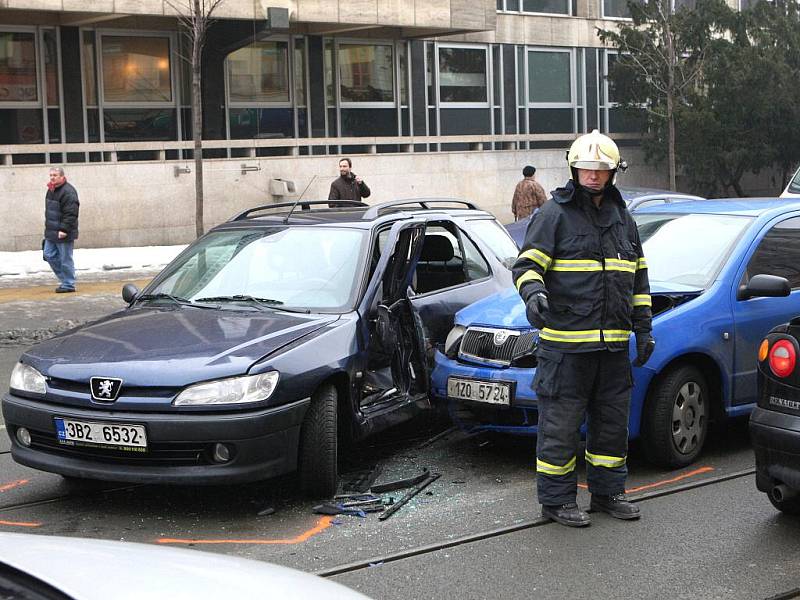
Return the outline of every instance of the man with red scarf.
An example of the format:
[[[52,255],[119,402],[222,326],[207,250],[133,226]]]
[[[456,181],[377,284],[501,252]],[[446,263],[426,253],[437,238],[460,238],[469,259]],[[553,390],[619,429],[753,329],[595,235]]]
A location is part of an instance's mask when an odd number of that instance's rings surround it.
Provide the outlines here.
[[[78,238],[79,197],[76,190],[71,184],[67,183],[63,168],[54,167],[49,170],[49,180],[45,203],[45,229],[43,245],[43,256],[50,266],[60,283],[54,292],[59,293],[75,292],[75,273],[73,259],[73,252],[74,240]]]

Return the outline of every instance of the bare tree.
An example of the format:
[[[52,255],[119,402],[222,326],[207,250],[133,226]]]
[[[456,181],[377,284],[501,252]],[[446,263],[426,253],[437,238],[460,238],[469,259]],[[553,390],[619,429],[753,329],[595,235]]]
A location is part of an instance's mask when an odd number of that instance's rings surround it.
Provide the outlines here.
[[[201,71],[203,50],[208,30],[214,20],[213,15],[216,10],[225,0],[166,0],[167,4],[176,12],[178,20],[189,43],[189,57],[180,57],[190,63],[192,75],[191,97],[193,152],[195,171],[195,226],[197,238],[204,234],[204,202],[202,136],[203,130],[202,99],[202,78]]]
[[[602,41],[616,47],[620,53],[609,77],[621,105],[637,110],[644,109],[646,118],[644,123],[657,138],[663,130],[661,125],[666,125],[667,157],[670,189],[676,190],[676,135],[675,128],[676,110],[686,102],[686,95],[697,86],[705,64],[708,46],[713,40],[721,4],[720,0],[706,0],[697,3],[697,9],[672,11],[670,0],[628,0],[632,21],[607,30],[599,29],[598,34]]]

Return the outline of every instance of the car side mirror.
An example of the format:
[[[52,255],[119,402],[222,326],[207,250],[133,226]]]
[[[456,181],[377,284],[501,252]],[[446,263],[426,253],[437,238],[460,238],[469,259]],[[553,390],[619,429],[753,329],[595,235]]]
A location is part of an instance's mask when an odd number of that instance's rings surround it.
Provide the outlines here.
[[[789,295],[791,290],[788,280],[783,277],[765,274],[759,274],[752,277],[746,285],[740,286],[737,295],[737,300],[745,300],[755,297],[784,297]]]
[[[128,283],[123,286],[122,291],[122,298],[127,304],[131,304],[136,298],[139,295],[140,291],[134,284]]]

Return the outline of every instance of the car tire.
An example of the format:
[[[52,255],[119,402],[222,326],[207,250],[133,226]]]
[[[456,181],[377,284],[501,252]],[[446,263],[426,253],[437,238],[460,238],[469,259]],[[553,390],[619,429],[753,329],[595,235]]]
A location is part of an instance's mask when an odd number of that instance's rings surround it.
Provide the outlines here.
[[[702,450],[707,436],[710,405],[709,389],[705,378],[698,368],[691,365],[681,365],[663,374],[651,390],[645,406],[642,432],[645,454],[650,462],[663,468],[682,468],[694,462]]]
[[[789,499],[784,499],[781,501],[776,500],[770,492],[767,495],[770,501],[775,508],[785,514],[795,516],[800,515],[800,497],[796,497]]]
[[[315,498],[332,497],[336,492],[338,481],[337,410],[338,393],[332,384],[324,384],[315,391],[301,427],[298,457],[298,467],[301,490],[306,494]]]

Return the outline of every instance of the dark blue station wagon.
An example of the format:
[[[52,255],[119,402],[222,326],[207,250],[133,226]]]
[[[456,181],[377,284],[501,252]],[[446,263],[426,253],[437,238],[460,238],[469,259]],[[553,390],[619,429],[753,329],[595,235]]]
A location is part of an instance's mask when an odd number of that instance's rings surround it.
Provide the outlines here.
[[[458,309],[512,284],[507,266],[517,255],[515,244],[493,216],[464,201],[412,200],[371,206],[352,202],[312,202],[256,207],[213,229],[178,256],[141,292],[129,284],[123,291],[128,308],[35,346],[21,356],[1,405],[16,462],[73,478],[134,482],[209,484],[258,480],[299,469],[302,487],[311,494],[328,495],[336,492],[338,443],[345,438],[356,440],[407,419],[428,406],[429,372],[434,347],[442,345]]]

